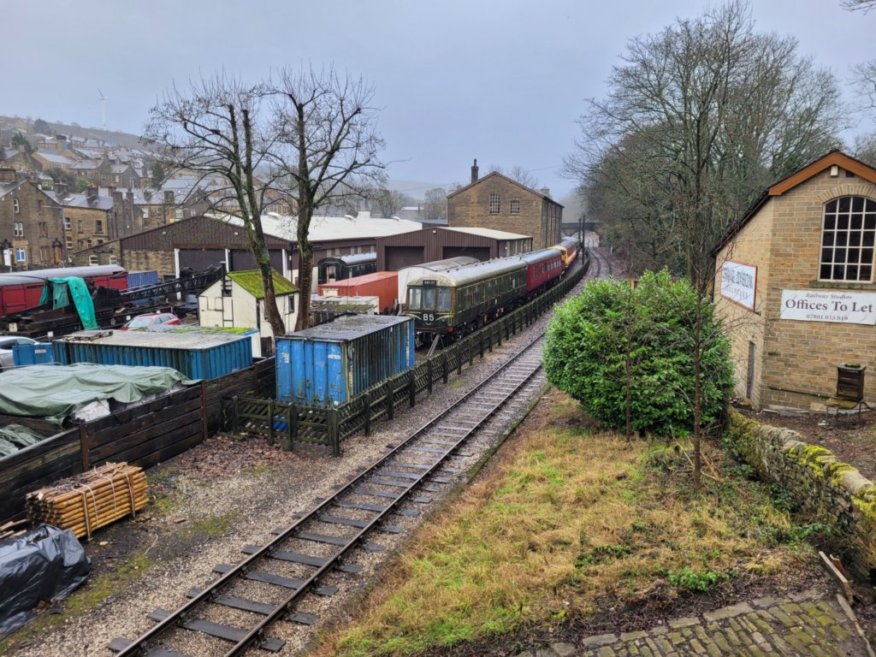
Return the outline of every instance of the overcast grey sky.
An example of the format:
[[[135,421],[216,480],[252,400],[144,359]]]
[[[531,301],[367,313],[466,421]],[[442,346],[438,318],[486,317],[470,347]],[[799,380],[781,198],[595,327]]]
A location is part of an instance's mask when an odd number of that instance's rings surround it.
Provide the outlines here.
[[[657,31],[679,16],[694,17],[715,4],[692,0],[540,0],[314,0],[3,0],[0,9],[4,28],[0,43],[0,113],[98,127],[102,124],[98,87],[106,97],[106,127],[139,134],[156,99],[173,83],[224,69],[246,80],[264,79],[270,70],[308,60],[364,76],[374,86],[391,178],[447,185],[467,181],[472,158],[477,157],[483,171],[491,165],[526,167],[559,198],[575,186],[561,175],[563,157],[571,151],[577,132],[576,119],[586,108],[585,99],[604,95],[606,78],[631,37]],[[834,72],[848,90],[851,65],[876,56],[876,10],[866,14],[841,10],[838,0],[751,0],[758,31],[795,35],[802,53]],[[855,120],[857,131],[874,131],[872,121]],[[420,197],[424,187],[411,184],[409,192]]]

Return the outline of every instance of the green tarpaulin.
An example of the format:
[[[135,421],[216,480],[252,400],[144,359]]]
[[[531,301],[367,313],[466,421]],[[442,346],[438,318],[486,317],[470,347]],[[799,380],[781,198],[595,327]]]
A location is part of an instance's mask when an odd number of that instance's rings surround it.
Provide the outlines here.
[[[93,301],[87,286],[83,279],[78,277],[47,278],[47,284],[43,289],[39,305],[46,305],[49,300],[49,287],[52,291],[52,303],[53,309],[66,308],[70,303],[70,297],[72,296],[73,304],[85,330],[93,330],[98,328]]]
[[[190,385],[194,382],[175,369],[163,367],[81,364],[64,366],[40,365],[11,369],[0,373],[0,414],[14,415],[41,418],[59,425],[63,423],[64,418],[91,402],[105,400],[114,400],[121,403],[134,403],[149,395],[161,393],[171,389],[175,384]]]

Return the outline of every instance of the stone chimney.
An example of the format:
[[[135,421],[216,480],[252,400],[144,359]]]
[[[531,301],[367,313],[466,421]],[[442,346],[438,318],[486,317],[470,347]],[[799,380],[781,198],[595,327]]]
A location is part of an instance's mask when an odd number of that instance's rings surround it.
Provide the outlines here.
[[[58,181],[60,182],[56,183],[57,191],[58,196],[62,199],[67,196],[67,184],[62,181]]]
[[[479,175],[479,169],[477,164],[477,160],[475,157],[473,164],[471,168],[471,183],[477,182]]]
[[[543,187],[539,190],[541,194],[550,198],[550,189],[547,187]]]
[[[98,188],[96,184],[91,184],[87,189],[86,196],[89,200],[98,197]]]
[[[174,192],[171,190],[164,190],[164,204],[169,205],[174,205],[175,201],[174,200]]]
[[[16,173],[15,169],[11,168],[0,168],[0,183],[6,183],[15,182],[16,178]]]

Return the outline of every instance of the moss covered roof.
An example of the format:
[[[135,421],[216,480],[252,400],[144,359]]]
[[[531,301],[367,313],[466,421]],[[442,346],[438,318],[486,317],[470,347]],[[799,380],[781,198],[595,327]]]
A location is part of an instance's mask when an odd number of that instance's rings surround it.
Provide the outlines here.
[[[228,273],[227,276],[249,293],[258,299],[264,299],[264,290],[259,270],[247,270],[245,271],[237,271]],[[286,295],[297,292],[298,288],[284,277],[278,272],[273,270],[273,283],[276,296]]]

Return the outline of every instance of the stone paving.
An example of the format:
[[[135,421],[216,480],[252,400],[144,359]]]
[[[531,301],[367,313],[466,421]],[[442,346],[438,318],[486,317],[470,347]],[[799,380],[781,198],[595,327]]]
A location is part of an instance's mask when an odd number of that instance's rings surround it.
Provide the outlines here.
[[[764,598],[719,609],[694,617],[675,619],[662,626],[643,631],[589,636],[575,643],[554,643],[549,646],[520,653],[519,657],[739,657],[873,657],[874,653],[861,632],[851,608],[840,597],[812,590],[783,599]]]

